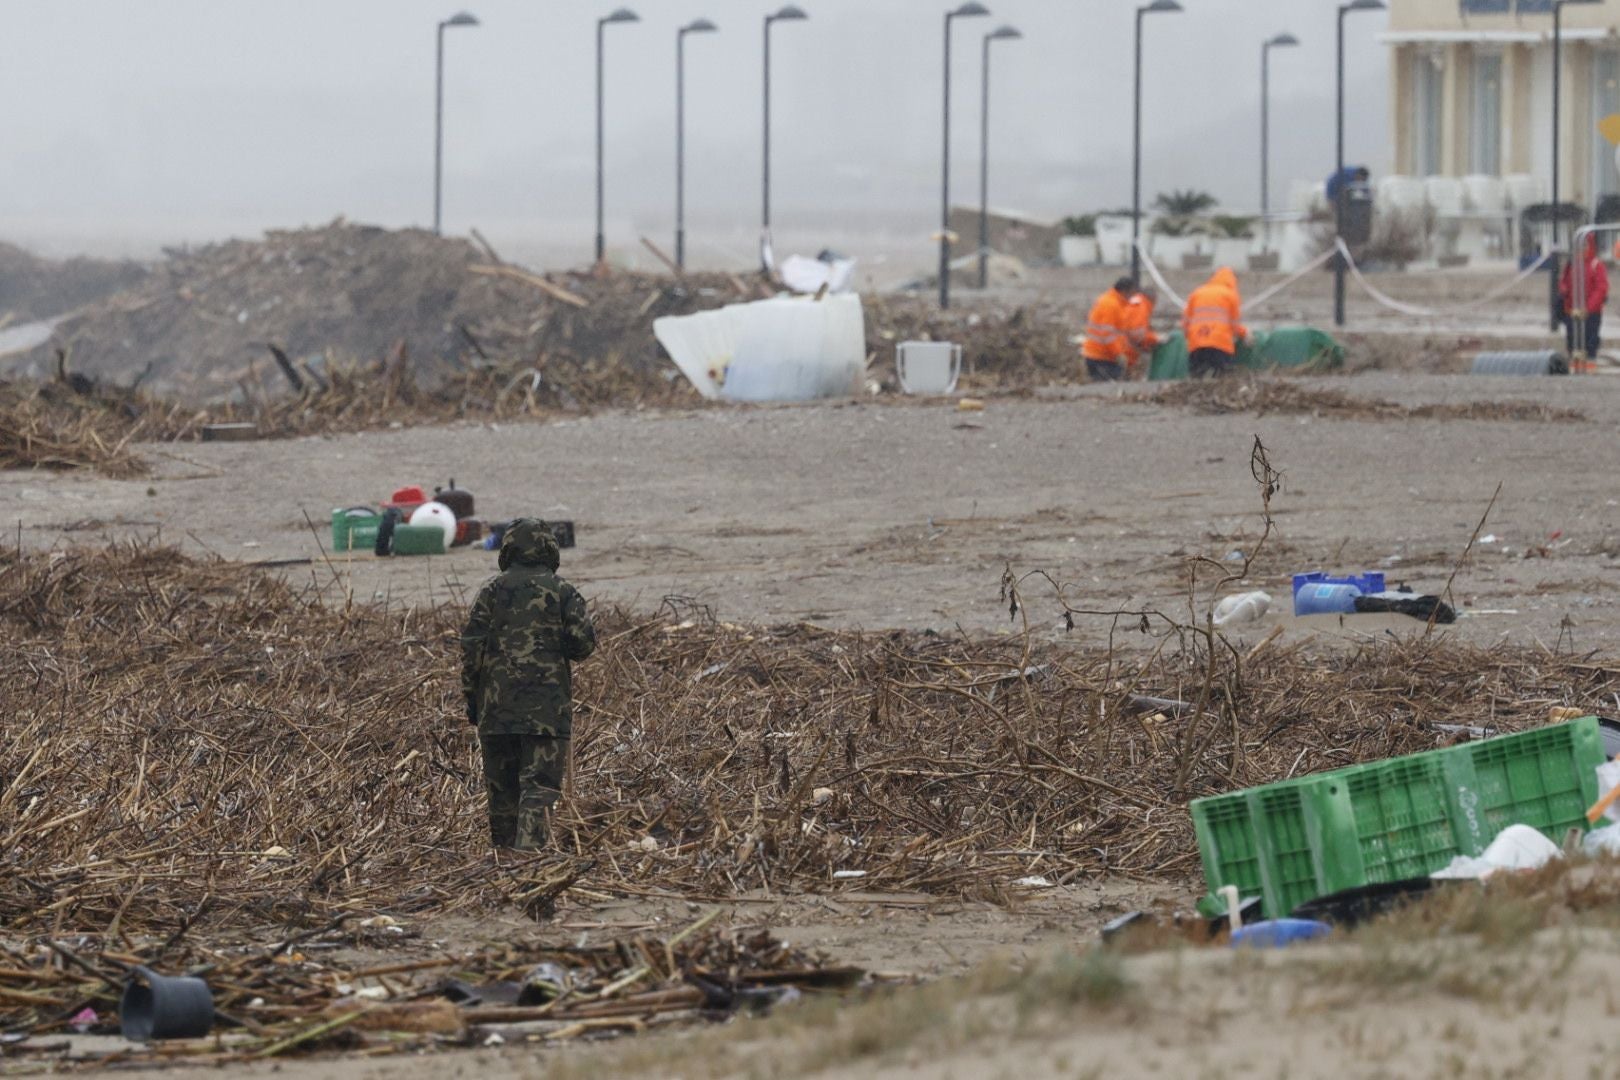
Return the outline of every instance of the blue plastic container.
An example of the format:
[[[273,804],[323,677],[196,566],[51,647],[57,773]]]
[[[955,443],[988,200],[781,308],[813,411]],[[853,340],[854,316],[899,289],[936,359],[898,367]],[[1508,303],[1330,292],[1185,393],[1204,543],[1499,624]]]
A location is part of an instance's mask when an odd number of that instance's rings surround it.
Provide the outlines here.
[[[1312,920],[1288,918],[1280,918],[1261,922],[1241,927],[1233,933],[1231,943],[1234,947],[1281,948],[1295,943],[1325,938],[1333,932],[1328,924]]]
[[[1355,612],[1354,601],[1357,596],[1385,592],[1385,575],[1381,572],[1372,572],[1356,576],[1333,576],[1320,571],[1293,575],[1294,612],[1296,616],[1320,614],[1347,614]]]
[[[1336,584],[1308,585],[1295,595],[1294,612],[1296,616],[1327,614],[1350,614],[1355,612],[1355,598],[1363,595],[1360,589],[1352,585]]]

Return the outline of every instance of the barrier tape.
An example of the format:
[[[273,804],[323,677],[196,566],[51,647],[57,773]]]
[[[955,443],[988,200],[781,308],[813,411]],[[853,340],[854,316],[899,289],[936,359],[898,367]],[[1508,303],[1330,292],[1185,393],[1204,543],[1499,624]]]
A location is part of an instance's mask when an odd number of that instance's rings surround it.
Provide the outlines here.
[[[1353,277],[1361,288],[1375,301],[1392,310],[1416,317],[1437,317],[1469,312],[1493,303],[1541,270],[1552,256],[1550,252],[1544,253],[1529,267],[1512,280],[1480,297],[1452,309],[1432,309],[1404,303],[1384,294],[1370,283],[1355,262],[1347,246],[1340,237],[1335,239],[1336,250],[1342,254]]]
[[[1466,313],[1492,304],[1540,271],[1552,257],[1552,253],[1544,253],[1530,266],[1513,279],[1477,298],[1452,309],[1433,309],[1405,303],[1390,296],[1378,289],[1366,278],[1341,238],[1335,238],[1335,244],[1279,283],[1244,303],[1245,312],[1251,312],[1274,299],[1307,275],[1325,265],[1337,254],[1342,254],[1352,276],[1363,291],[1376,302],[1395,312],[1415,317],[1432,318]],[[1175,292],[1147,251],[1145,243],[1138,240],[1137,247],[1142,261],[1161,293],[1179,308],[1185,308],[1186,300]]]

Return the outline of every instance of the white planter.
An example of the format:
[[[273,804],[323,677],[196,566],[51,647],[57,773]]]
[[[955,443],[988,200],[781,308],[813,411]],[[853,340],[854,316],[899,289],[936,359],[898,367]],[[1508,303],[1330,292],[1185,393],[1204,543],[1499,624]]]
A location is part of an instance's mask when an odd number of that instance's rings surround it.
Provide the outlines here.
[[[1094,265],[1099,261],[1099,246],[1096,237],[1065,235],[1060,238],[1060,263],[1066,267],[1078,267]]]
[[[1148,249],[1155,263],[1163,270],[1180,270],[1184,256],[1200,253],[1203,249],[1200,245],[1202,238],[1196,237],[1175,237],[1156,234],[1149,237]]]
[[[1257,242],[1250,239],[1241,239],[1224,238],[1214,241],[1213,246],[1216,266],[1227,266],[1239,270],[1247,266],[1248,258],[1252,250],[1257,250]]]
[[[1112,216],[1104,215],[1098,217],[1096,224],[1098,253],[1099,261],[1104,264],[1117,266],[1130,263],[1131,220],[1129,216]]]

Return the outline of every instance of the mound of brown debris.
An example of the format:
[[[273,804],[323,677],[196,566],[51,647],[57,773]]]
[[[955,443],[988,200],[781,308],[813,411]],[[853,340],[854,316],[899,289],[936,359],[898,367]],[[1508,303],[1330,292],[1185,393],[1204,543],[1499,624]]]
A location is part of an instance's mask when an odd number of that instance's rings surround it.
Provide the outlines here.
[[[79,257],[60,261],[44,258],[13,245],[0,243],[0,322],[16,324],[55,317],[137,284],[146,276],[147,270],[138,263]]]
[[[575,884],[599,893],[725,898],[756,890],[901,890],[999,899],[1025,886],[1111,874],[1184,881],[1198,868],[1188,798],[1434,747],[1452,736],[1437,725],[1490,723],[1504,732],[1541,724],[1552,706],[1590,708],[1620,688],[1620,669],[1594,660],[1429,641],[1374,643],[1349,656],[1316,656],[1299,646],[1275,646],[1241,662],[1168,641],[1144,671],[1104,653],[1022,640],[731,626],[688,611],[640,619],[598,611],[599,653],[578,671],[574,769],[555,835],[568,873],[542,879],[491,872],[477,746],[461,715],[456,640],[463,611],[330,605],[262,572],[158,549],[120,547],[34,554],[0,550],[0,698],[12,704],[0,758],[0,930],[168,930],[191,921],[312,925],[360,910],[400,917],[537,903]]]
[[[537,366],[565,384],[573,372],[613,368],[651,387],[672,377],[650,330],[653,318],[687,313],[758,295],[755,286],[729,275],[685,275],[679,279],[634,273],[537,275],[514,267],[468,241],[417,229],[391,230],[338,221],[321,228],[269,232],[260,240],[235,240],[190,250],[174,250],[150,274],[115,296],[75,313],[58,328],[57,340],[11,368],[14,374],[42,377],[54,366],[53,348],[66,348],[74,370],[98,381],[129,385],[192,401],[246,400],[256,393],[286,391],[266,346],[274,345],[318,371],[326,364],[372,363],[397,354],[409,358],[413,377],[427,386],[479,366]]]

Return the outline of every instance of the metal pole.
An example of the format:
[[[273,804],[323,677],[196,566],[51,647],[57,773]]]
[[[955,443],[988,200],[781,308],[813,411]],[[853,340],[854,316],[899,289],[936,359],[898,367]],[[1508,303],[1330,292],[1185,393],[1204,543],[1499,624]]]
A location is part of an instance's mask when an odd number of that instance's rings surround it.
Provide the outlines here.
[[[993,37],[986,35],[983,42],[981,93],[981,144],[980,185],[981,189],[978,256],[978,285],[981,290],[988,287],[989,214],[988,207],[988,168],[990,48]]]
[[[1269,246],[1271,238],[1271,223],[1269,215],[1269,53],[1272,47],[1269,39],[1262,48],[1261,157],[1260,193],[1264,242],[1264,249],[1269,252]]]
[[[434,172],[434,193],[433,230],[436,235],[441,233],[442,187],[444,50],[444,35],[447,23],[440,21],[437,28],[437,41]]]
[[[1335,241],[1341,243],[1344,229],[1343,212],[1347,185],[1343,181],[1344,167],[1344,30],[1347,8],[1341,6],[1338,11],[1336,50],[1336,156],[1334,209]],[[1334,257],[1335,278],[1334,285],[1334,319],[1336,327],[1343,327],[1346,322],[1346,257],[1341,249]]]
[[[1559,247],[1560,195],[1561,56],[1561,24],[1562,0],[1554,0],[1553,7],[1554,24],[1553,41],[1552,152],[1551,186],[1552,224],[1552,249],[1549,262],[1549,313],[1550,329],[1555,332],[1560,325],[1561,303],[1559,284],[1561,273],[1561,260]]]
[[[770,268],[766,256],[771,230],[771,69],[770,36],[772,17],[767,15],[764,22],[763,125],[763,207],[761,249],[761,270],[768,273]]]
[[[687,31],[683,27],[677,33],[677,133],[676,220],[675,261],[678,269],[684,269],[685,226],[684,215],[684,40]]]
[[[941,308],[949,308],[950,240],[950,199],[949,195],[950,175],[950,71],[952,15],[947,13],[944,22],[944,53],[942,205],[939,263],[939,300]]]
[[[1139,7],[1136,13],[1135,36],[1135,52],[1133,138],[1133,169],[1131,275],[1134,279],[1140,275],[1140,256],[1139,245],[1141,216],[1141,109],[1142,87],[1142,32],[1145,10]]]
[[[595,255],[596,263],[603,263],[605,256],[604,215],[604,174],[603,151],[604,133],[603,110],[603,45],[606,20],[600,18],[597,23],[596,48],[596,218]]]

